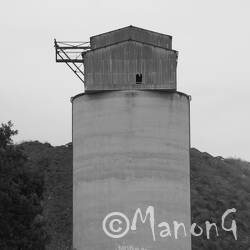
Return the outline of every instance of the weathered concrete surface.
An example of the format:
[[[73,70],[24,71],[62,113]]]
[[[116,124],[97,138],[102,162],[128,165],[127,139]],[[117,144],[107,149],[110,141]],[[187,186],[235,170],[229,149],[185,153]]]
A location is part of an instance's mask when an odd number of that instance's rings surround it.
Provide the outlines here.
[[[188,232],[190,228],[190,186],[189,163],[189,146],[190,142],[189,129],[189,100],[187,96],[179,93],[172,93],[153,91],[114,91],[80,96],[73,99],[73,179],[74,183],[73,200],[73,235],[74,247],[78,250],[115,250],[122,246],[130,246],[154,250],[191,250],[190,234]],[[148,218],[144,225],[139,219],[136,232],[129,230],[124,237],[117,239],[112,239],[105,234],[102,227],[103,220],[108,213],[115,212],[121,212],[126,215],[131,223],[134,214],[137,208],[141,208],[144,215],[148,206],[153,206],[155,210],[155,232],[156,238],[154,242]],[[185,223],[188,236],[184,238],[182,231],[179,232],[179,239],[174,239],[173,224],[174,220]],[[169,222],[171,229],[172,237],[162,238],[159,233],[163,229],[156,226],[163,221]],[[114,224],[114,229],[118,230],[124,226],[117,221]]]

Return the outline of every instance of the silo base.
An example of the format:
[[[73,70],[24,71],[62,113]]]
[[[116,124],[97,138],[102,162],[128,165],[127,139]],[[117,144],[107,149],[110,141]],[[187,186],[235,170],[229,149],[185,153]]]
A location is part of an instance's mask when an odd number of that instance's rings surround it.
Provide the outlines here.
[[[112,91],[100,93],[79,95],[73,98],[73,171],[74,175],[73,206],[73,237],[74,247],[78,250],[161,250],[191,250],[190,224],[191,220],[190,205],[190,183],[189,164],[190,130],[189,99],[187,95],[176,92],[172,93],[157,91]],[[185,224],[186,236],[182,226],[179,227],[176,238],[173,221]]]

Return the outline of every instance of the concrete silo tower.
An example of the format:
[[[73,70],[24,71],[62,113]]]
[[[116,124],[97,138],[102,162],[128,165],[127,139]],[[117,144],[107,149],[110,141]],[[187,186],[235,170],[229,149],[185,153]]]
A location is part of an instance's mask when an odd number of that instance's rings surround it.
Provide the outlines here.
[[[74,248],[78,250],[131,250],[135,249],[162,250],[191,250],[190,224],[191,220],[190,205],[190,158],[189,154],[190,144],[190,103],[189,96],[176,91],[176,72],[178,52],[172,49],[172,37],[140,28],[131,26],[91,37],[89,49],[83,53],[85,92],[72,98],[73,112],[73,180],[74,184],[73,199],[73,234]],[[181,222],[186,226],[186,237],[183,228],[179,228],[175,237],[174,221]]]

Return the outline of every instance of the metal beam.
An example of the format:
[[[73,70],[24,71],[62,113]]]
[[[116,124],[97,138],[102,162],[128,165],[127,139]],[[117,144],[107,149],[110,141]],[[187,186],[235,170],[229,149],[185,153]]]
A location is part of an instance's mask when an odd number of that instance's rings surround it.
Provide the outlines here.
[[[58,59],[57,57],[56,62],[59,63],[64,62],[64,63],[68,62],[69,63],[83,63],[83,60],[81,59]]]
[[[86,51],[90,50],[90,46],[86,45],[89,42],[57,42],[55,38],[54,42],[55,52],[55,58],[57,63],[66,63],[67,65],[82,82],[84,83],[84,71],[79,67],[84,66],[84,62],[83,57]]]
[[[73,69],[69,63],[67,61],[66,63],[67,65],[76,75],[83,83],[84,85],[84,79],[83,79],[79,76],[77,71]],[[59,56],[63,59],[63,58],[60,54]],[[84,75],[83,74],[83,76],[84,76]]]
[[[77,49],[81,50],[79,49],[86,50],[90,49],[90,46],[58,46],[57,44],[57,48],[63,49],[64,50]]]

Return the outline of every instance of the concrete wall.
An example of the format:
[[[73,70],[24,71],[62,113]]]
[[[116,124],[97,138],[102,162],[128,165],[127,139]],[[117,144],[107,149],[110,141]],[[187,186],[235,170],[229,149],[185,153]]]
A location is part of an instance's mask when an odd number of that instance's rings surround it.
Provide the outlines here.
[[[90,39],[91,49],[95,49],[107,46],[116,43],[123,41],[132,40],[139,41],[164,48],[167,49],[172,49],[172,38],[171,36],[143,29],[132,26],[127,27],[108,32],[94,36],[93,35]]]
[[[128,41],[100,49],[87,52],[84,57],[85,75],[85,83],[86,91],[101,90],[114,90],[137,89],[168,89],[176,90],[176,78],[177,56],[177,52],[172,50],[167,50],[157,47],[146,45],[142,43],[132,41]],[[142,74],[142,84],[136,84],[136,74]]]
[[[184,238],[181,229],[177,241],[173,236],[173,219],[186,224],[187,234],[190,228],[190,188],[189,155],[190,138],[189,133],[189,100],[187,96],[176,92],[171,93],[156,91],[114,91],[76,96],[73,100],[73,177],[74,184],[73,199],[73,235],[74,247],[78,250],[118,250],[120,246],[130,246],[152,250],[191,250],[190,234]],[[130,224],[137,208],[141,208],[143,215],[149,206],[153,206],[155,210],[155,242],[153,238],[148,217],[144,225],[138,220],[136,232],[130,230],[124,237],[115,239],[108,236],[102,228],[103,219],[111,212],[120,212],[128,217]],[[163,221],[169,222],[172,232],[172,237],[163,238],[159,236],[160,229],[157,225]],[[117,220],[113,225],[117,232],[126,228],[126,220],[121,221]]]

